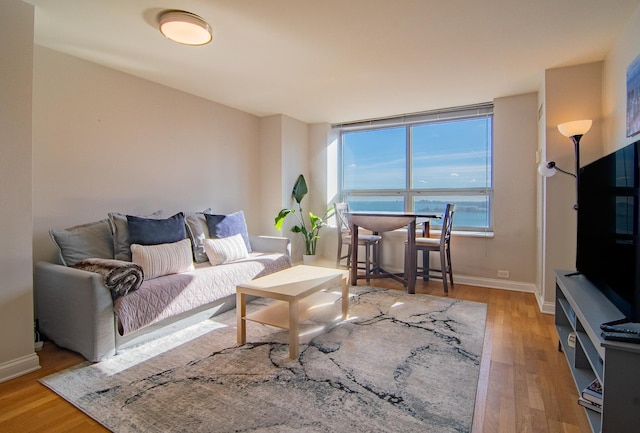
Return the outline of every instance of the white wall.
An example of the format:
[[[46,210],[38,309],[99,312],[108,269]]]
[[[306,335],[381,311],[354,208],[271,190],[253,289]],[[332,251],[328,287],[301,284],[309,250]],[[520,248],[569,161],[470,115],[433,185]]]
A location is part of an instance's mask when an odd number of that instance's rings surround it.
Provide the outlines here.
[[[560,168],[575,173],[575,157],[574,146],[569,138],[563,136],[557,129],[557,125],[569,121],[585,119],[593,119],[592,129],[580,141],[580,165],[582,166],[598,158],[602,153],[602,76],[603,62],[594,62],[588,64],[552,69],[545,71],[543,109],[544,118],[540,122],[544,136],[541,141],[547,161],[555,161]],[[540,180],[541,192],[545,198],[545,202],[540,204],[543,208],[540,213],[542,230],[541,241],[545,248],[539,252],[540,285],[537,293],[539,305],[543,311],[553,312],[555,300],[555,278],[554,269],[575,270],[577,215],[573,207],[576,202],[576,184],[574,178],[559,173],[552,177]]]
[[[244,210],[251,233],[263,224],[259,198],[260,170],[260,123],[258,118],[246,113],[42,47],[36,46],[34,70],[33,156],[34,256],[35,260],[52,260],[55,256],[55,248],[48,235],[50,228],[63,228],[104,218],[111,211],[127,213],[147,213],[162,208],[167,216],[180,211],[195,211],[211,207],[213,211],[222,213]]]
[[[633,142],[640,139],[640,134],[633,137],[626,137],[626,74],[627,68],[632,61],[640,55],[640,5],[629,19],[605,59],[603,92],[604,154],[608,154]]]
[[[309,194],[302,200],[303,211],[307,216],[309,211],[315,212],[313,197],[318,196],[317,187],[309,168],[309,125],[303,122],[284,115],[273,115],[261,119],[260,123],[261,131],[261,141],[260,145],[262,153],[270,152],[261,159],[261,165],[264,172],[263,177],[270,177],[265,185],[261,185],[260,190],[270,198],[269,204],[264,199],[263,218],[268,221],[269,226],[265,228],[264,233],[288,237],[292,240],[292,260],[296,263],[301,262],[305,248],[302,236],[291,232],[290,227],[298,224],[295,216],[291,215],[285,220],[281,231],[276,231],[273,227],[274,219],[282,208],[297,209],[297,205],[293,199],[291,194],[293,186],[299,175],[303,174],[309,188]],[[304,219],[308,224],[308,216]],[[280,171],[273,169],[279,167]],[[278,202],[280,207],[275,207]]]
[[[2,107],[0,114],[0,210],[0,237],[2,241],[0,254],[0,382],[39,368],[38,358],[34,351],[32,271],[32,247],[31,243],[32,223],[31,161],[32,139],[31,135],[33,32],[34,9],[31,5],[15,0],[8,0],[0,3],[0,97]]]
[[[260,196],[261,210],[265,216],[260,221],[259,233],[274,236],[279,236],[282,234],[274,228],[274,218],[285,204],[283,195],[285,190],[282,179],[283,167],[283,160],[281,116],[274,115],[264,117],[260,119],[260,162],[263,169],[261,169],[260,183],[256,191]]]

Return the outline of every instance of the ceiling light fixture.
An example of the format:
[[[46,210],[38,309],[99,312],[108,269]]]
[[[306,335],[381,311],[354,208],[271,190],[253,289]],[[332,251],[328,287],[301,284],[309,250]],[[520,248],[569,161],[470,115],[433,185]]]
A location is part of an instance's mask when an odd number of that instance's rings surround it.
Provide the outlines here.
[[[159,15],[158,20],[160,32],[166,37],[171,40],[182,44],[194,46],[204,45],[212,41],[212,30],[206,21],[199,16],[189,12],[180,10],[168,10]]]

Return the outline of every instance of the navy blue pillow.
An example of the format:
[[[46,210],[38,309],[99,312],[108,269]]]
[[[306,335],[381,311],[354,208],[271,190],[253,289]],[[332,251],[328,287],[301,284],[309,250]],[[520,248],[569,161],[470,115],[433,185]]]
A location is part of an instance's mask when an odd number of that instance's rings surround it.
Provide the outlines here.
[[[186,238],[186,233],[184,216],[182,212],[166,219],[153,219],[127,215],[129,239],[131,244],[150,245],[154,245],[177,242]]]
[[[204,213],[205,216],[209,233],[212,238],[224,238],[238,234],[241,234],[245,242],[248,252],[252,252],[251,251],[247,227],[243,211],[239,211],[228,215],[219,215]]]

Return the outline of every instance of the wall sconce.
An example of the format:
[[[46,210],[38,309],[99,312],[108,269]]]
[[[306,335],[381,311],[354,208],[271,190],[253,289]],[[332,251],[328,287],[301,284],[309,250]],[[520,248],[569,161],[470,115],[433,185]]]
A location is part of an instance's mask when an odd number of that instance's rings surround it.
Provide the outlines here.
[[[579,151],[579,143],[583,135],[590,130],[592,124],[592,120],[578,120],[560,124],[557,126],[560,133],[565,136],[570,138],[574,144],[575,160],[576,195],[576,203],[573,208],[577,211],[578,207],[579,175],[580,164]]]
[[[542,176],[546,177],[550,177],[556,174],[556,172],[560,172],[566,174],[575,178],[577,176],[570,172],[564,170],[557,166],[554,160],[546,163],[541,163],[538,167],[538,173]]]
[[[196,46],[208,44],[212,39],[212,32],[210,27],[204,19],[190,12],[178,10],[167,10],[160,14],[158,18],[159,30],[164,36],[173,41],[186,45]]]

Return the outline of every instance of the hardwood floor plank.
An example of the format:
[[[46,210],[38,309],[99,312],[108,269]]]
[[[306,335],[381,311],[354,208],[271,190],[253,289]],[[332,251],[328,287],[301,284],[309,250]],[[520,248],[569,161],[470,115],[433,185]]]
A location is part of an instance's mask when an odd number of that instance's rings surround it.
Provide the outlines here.
[[[487,303],[487,322],[474,419],[473,433],[523,433],[586,433],[590,429],[584,410],[577,403],[578,395],[563,354],[557,351],[557,338],[553,316],[540,313],[534,294],[460,285],[450,289],[449,297]],[[43,350],[38,352],[42,369],[0,385],[0,432],[106,432],[103,427],[50,390],[39,383],[38,379],[84,361],[80,355],[57,347],[51,343],[45,343]],[[416,292],[443,296],[442,283],[437,281],[425,282],[418,280]],[[403,290],[401,285],[390,280],[372,280],[374,286]]]

